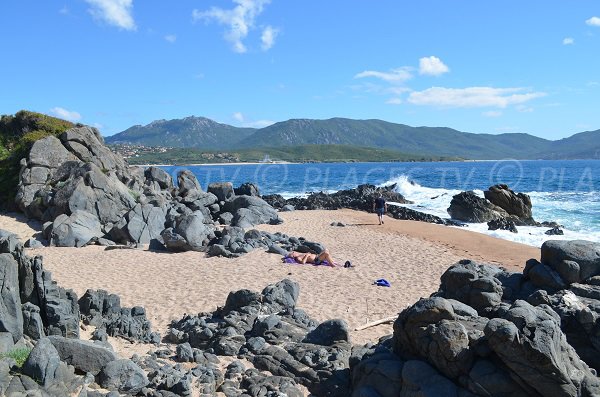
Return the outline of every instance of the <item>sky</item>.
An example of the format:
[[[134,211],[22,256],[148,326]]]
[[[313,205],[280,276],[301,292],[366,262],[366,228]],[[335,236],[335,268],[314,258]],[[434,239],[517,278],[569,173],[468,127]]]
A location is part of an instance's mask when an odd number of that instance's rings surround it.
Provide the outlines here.
[[[105,136],[156,120],[200,116],[236,126],[259,127],[294,118],[329,118],[378,119],[415,126],[442,126],[475,133],[527,133],[549,139],[560,139],[579,132],[600,129],[600,0],[417,0],[44,0],[3,0],[0,4],[0,114],[12,114],[24,108],[98,127]]]

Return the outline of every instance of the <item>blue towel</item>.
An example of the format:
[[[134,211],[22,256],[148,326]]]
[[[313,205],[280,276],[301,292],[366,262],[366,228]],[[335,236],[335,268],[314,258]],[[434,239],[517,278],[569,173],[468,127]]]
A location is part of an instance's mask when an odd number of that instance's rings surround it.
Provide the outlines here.
[[[374,284],[378,286],[391,287],[391,285],[387,280],[383,279],[379,279],[375,281]]]

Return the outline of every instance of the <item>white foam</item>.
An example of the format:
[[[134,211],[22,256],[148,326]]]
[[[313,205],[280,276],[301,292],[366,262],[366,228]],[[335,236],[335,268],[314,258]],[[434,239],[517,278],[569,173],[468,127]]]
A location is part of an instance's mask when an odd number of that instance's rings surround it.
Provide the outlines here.
[[[600,212],[600,199],[596,193],[560,192],[529,192],[532,202],[534,219],[541,221],[555,221],[564,226],[564,236],[551,236],[544,234],[548,227],[530,227],[524,226],[518,227],[518,234],[503,230],[489,231],[486,223],[476,224],[468,224],[468,229],[477,232],[508,240],[539,247],[547,240],[551,239],[568,240],[581,239],[600,242],[600,221],[597,216]],[[401,205],[422,212],[445,218],[449,217],[447,211],[453,195],[460,193],[460,190],[425,187],[411,180],[405,175],[401,175],[386,182],[379,186],[386,186],[396,183],[395,190],[409,200],[415,204],[408,204],[388,203],[394,205]],[[483,197],[483,190],[474,190],[478,196]]]

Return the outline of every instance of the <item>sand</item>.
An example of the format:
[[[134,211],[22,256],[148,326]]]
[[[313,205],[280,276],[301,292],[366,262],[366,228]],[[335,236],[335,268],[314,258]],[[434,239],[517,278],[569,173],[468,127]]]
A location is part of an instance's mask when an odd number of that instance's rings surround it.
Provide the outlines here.
[[[354,328],[378,319],[395,315],[405,307],[437,290],[440,276],[452,264],[463,258],[504,265],[511,270],[520,271],[528,258],[539,257],[539,249],[460,229],[411,221],[402,221],[386,218],[385,225],[378,225],[376,215],[349,210],[332,211],[298,211],[281,213],[284,223],[280,225],[261,225],[259,229],[302,237],[325,244],[337,262],[349,260],[356,266],[351,269],[282,264],[279,256],[257,250],[238,259],[207,258],[201,252],[161,253],[135,249],[104,251],[103,247],[67,248],[47,247],[27,250],[29,255],[43,255],[45,268],[52,272],[54,279],[63,287],[73,289],[80,297],[88,288],[105,290],[120,295],[123,306],[141,305],[145,307],[154,329],[164,334],[170,321],[181,318],[184,314],[211,311],[223,304],[229,292],[244,288],[259,291],[269,284],[287,277],[300,283],[299,307],[318,320],[341,318],[348,322],[353,343],[366,343],[392,333],[391,323],[356,332]],[[0,214],[0,228],[10,230],[25,238],[35,235],[40,224],[25,224],[22,217]],[[391,284],[390,288],[373,286],[373,281],[385,277]],[[345,227],[329,226],[333,221],[346,223]]]

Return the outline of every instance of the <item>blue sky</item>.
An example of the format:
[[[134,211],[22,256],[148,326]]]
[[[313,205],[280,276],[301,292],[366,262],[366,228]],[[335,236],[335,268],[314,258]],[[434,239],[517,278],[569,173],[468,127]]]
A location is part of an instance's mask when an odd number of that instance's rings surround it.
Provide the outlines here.
[[[3,53],[0,69],[0,115],[27,109],[59,116],[99,127],[104,135],[111,135],[136,124],[146,124],[154,120],[202,116],[233,125],[258,127],[293,118],[374,118],[416,126],[445,126],[468,132],[487,133],[524,132],[550,139],[559,139],[582,131],[600,129],[600,3],[596,0],[507,0],[501,1],[431,0],[411,1],[389,0],[175,0],[4,0],[0,6],[0,43]]]

